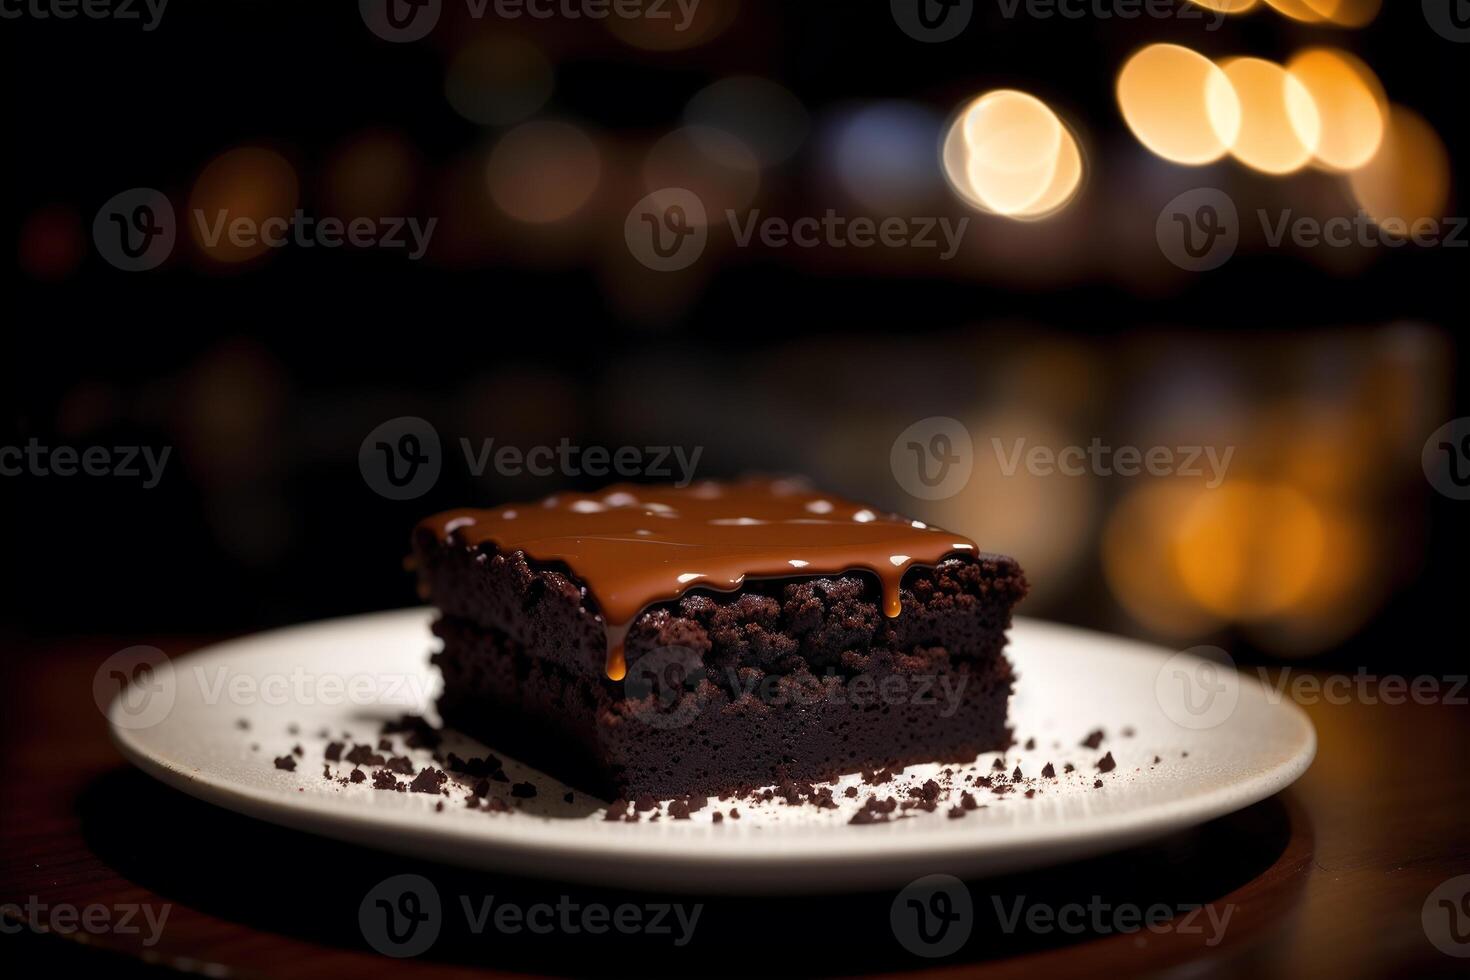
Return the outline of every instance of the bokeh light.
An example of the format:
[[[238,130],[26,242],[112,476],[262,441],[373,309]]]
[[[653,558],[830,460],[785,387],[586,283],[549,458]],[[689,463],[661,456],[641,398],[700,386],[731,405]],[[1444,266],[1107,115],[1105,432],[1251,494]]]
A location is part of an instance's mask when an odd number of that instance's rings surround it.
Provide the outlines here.
[[[1249,167],[1269,174],[1280,175],[1299,170],[1311,161],[1321,140],[1322,124],[1316,105],[1306,87],[1280,65],[1260,58],[1241,57],[1224,60],[1220,65],[1236,94],[1241,105],[1241,126],[1235,139],[1229,146],[1231,154]]]
[[[753,201],[760,184],[760,164],[755,152],[734,134],[708,126],[685,126],[666,135],[650,148],[643,162],[642,175],[648,192],[677,186],[693,192],[704,204],[707,222],[722,220],[725,211],[745,208]]]
[[[1081,156],[1074,137],[1048,105],[1030,94],[1005,88],[987,93],[966,104],[949,128],[942,152],[945,175],[959,195],[979,210],[1014,218],[1038,218],[1054,213],[1074,196],[1082,176]]]
[[[1350,186],[1360,207],[1380,225],[1400,236],[1409,233],[1416,222],[1441,219],[1448,201],[1450,182],[1450,162],[1445,146],[1429,123],[1412,110],[1394,104],[1390,109],[1383,141],[1373,158],[1349,175]]]
[[[811,127],[807,111],[791,92],[776,82],[752,76],[735,76],[718,81],[695,93],[686,107],[685,118],[695,135],[710,131],[730,133],[738,137],[756,156],[763,166],[786,161],[800,146]]]
[[[268,148],[248,146],[226,151],[207,164],[194,183],[186,222],[195,243],[206,256],[221,263],[236,264],[259,257],[272,247],[259,232],[268,220],[289,220],[298,206],[299,183],[295,170],[281,155]],[[229,226],[242,218],[254,229],[250,236],[237,237],[230,233]]]
[[[1307,0],[1263,0],[1266,4],[1279,13],[1292,19],[1308,23],[1319,23],[1324,19]]]
[[[1067,577],[1074,572],[1083,555],[1074,542],[1091,537],[1097,519],[1099,485],[1096,481],[1043,475],[1023,465],[1008,473],[995,446],[1012,453],[1015,446],[1066,445],[1076,440],[1056,422],[1024,408],[1012,407],[977,416],[968,428],[982,437],[976,440],[972,476],[964,488],[952,497],[917,507],[919,517],[987,543],[985,547],[1018,557],[1032,584],[1032,598],[1040,603],[1065,591]]]
[[[1138,50],[1124,65],[1116,82],[1116,97],[1127,125],[1141,142],[1155,154],[1172,162],[1190,165],[1208,164],[1222,157],[1237,140],[1242,126],[1240,102],[1226,74],[1210,60],[1187,48],[1170,44],[1154,44]]]
[[[1377,77],[1367,65],[1352,55],[1338,49],[1319,47],[1301,51],[1287,63],[1286,69],[1308,92],[1321,118],[1320,137],[1315,150],[1317,161],[1329,169],[1348,171],[1362,166],[1375,155],[1383,139],[1388,100]]]
[[[612,34],[632,47],[649,51],[679,51],[699,46],[722,34],[734,21],[739,11],[739,0],[702,0],[687,5],[671,4],[668,8],[672,16],[661,18],[642,16],[609,16],[602,22]]]
[[[942,131],[943,120],[925,105],[899,100],[889,100],[848,108],[826,126],[822,137],[824,161],[841,188],[859,202],[878,212],[901,213],[929,197],[941,184],[941,175],[933,157]]]
[[[478,39],[467,44],[453,58],[446,74],[445,93],[450,104],[459,115],[473,122],[485,125],[509,125],[529,118],[543,107],[553,93],[554,77],[552,65],[538,47],[523,38],[504,36]]]
[[[1101,553],[1103,572],[1111,592],[1130,617],[1155,632],[1170,637],[1202,636],[1221,624],[1220,617],[1201,606],[1185,588],[1174,562],[1174,534],[1199,490],[1176,481],[1163,481],[1146,484],[1128,493],[1109,514],[1102,534]]]
[[[1191,0],[1197,5],[1217,12],[1229,14],[1238,14],[1252,10],[1259,4],[1260,0]]]
[[[1360,27],[1375,19],[1381,7],[1381,0],[1264,0],[1270,7],[1287,17],[1305,23],[1325,23],[1340,27]]]
[[[1180,580],[1191,597],[1207,612],[1228,620],[1262,619],[1289,608],[1307,593],[1322,559],[1324,534],[1320,514],[1303,493],[1283,484],[1260,484],[1241,481],[1199,493],[1184,512],[1174,534],[1173,553]]]
[[[53,205],[34,211],[26,219],[20,231],[18,246],[18,258],[21,267],[31,278],[44,281],[59,281],[73,273],[80,264],[86,248],[84,232],[79,214],[71,206]]]
[[[414,192],[419,160],[416,152],[400,134],[384,130],[372,130],[354,136],[334,152],[327,165],[323,199],[327,212],[342,218],[396,216],[408,214],[409,201]]]
[[[506,134],[492,150],[486,172],[491,198],[500,209],[514,219],[531,224],[541,224],[559,221],[575,213],[589,201],[599,184],[602,166],[600,152],[591,138],[577,126],[561,121],[542,120],[522,124]]]

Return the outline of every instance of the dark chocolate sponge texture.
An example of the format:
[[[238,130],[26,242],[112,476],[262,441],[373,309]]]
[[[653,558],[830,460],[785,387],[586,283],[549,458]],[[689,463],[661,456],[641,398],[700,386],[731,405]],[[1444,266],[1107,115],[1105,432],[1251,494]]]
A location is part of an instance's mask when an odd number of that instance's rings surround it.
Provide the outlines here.
[[[444,722],[587,789],[611,796],[718,794],[788,779],[825,780],[846,772],[931,761],[963,762],[1010,743],[1005,713],[1013,676],[1002,653],[1012,608],[1026,593],[1025,579],[1013,559],[973,552],[906,570],[898,591],[899,615],[886,616],[883,586],[863,571],[780,579],[746,579],[738,592],[695,591],[648,607],[625,626],[626,677],[615,682],[606,673],[609,630],[596,599],[569,568],[441,534],[427,524],[415,532],[414,552],[424,593],[443,614],[435,629],[444,647],[434,658],[446,681],[440,709]]]

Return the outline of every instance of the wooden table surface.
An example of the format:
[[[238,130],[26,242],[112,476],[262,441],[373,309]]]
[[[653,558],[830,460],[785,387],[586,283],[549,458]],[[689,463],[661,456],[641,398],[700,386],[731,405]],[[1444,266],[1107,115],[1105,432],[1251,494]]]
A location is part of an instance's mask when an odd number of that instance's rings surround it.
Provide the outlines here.
[[[1294,789],[1245,811],[1143,848],[1047,871],[968,883],[977,911],[974,933],[960,953],[939,960],[916,957],[897,943],[888,921],[893,892],[821,897],[725,898],[639,894],[474,873],[366,850],[251,821],[169,790],[127,766],[112,746],[91,692],[93,672],[109,653],[142,641],[179,654],[205,638],[153,637],[7,644],[4,665],[5,774],[0,784],[0,884],[6,961],[49,970],[69,966],[128,974],[184,970],[212,976],[321,977],[389,972],[400,978],[472,975],[637,973],[642,975],[907,973],[1046,977],[1152,973],[1198,976],[1413,976],[1470,974],[1470,959],[1453,958],[1431,944],[1420,915],[1431,892],[1447,879],[1470,873],[1470,710],[1462,705],[1319,704],[1306,706],[1321,736],[1317,761]],[[374,883],[399,872],[424,874],[443,895],[492,896],[509,903],[702,901],[704,908],[692,941],[677,948],[667,936],[443,932],[427,953],[412,959],[387,959],[370,949],[358,926],[358,906]],[[1026,907],[1207,907],[1161,932],[1121,932],[1107,923],[1067,932],[996,929],[993,908],[1013,908],[1018,900]],[[95,916],[92,930],[75,929],[66,910]],[[154,943],[143,915],[167,916]],[[1208,913],[1231,916],[1222,932],[1209,926]],[[1470,917],[1458,925],[1470,955]],[[37,933],[38,920],[70,929]]]

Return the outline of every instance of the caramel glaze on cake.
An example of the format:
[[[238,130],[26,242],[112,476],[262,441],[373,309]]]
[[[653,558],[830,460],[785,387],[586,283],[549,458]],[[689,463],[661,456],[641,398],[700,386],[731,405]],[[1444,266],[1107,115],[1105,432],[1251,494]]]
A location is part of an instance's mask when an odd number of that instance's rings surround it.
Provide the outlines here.
[[[563,564],[596,598],[608,632],[607,676],[616,682],[625,676],[622,637],[633,618],[653,604],[675,600],[691,589],[737,592],[748,578],[789,578],[861,571],[873,574],[881,584],[884,615],[892,618],[900,615],[900,585],[906,573],[915,566],[934,566],[949,555],[978,553],[975,543],[961,536],[826,494],[819,494],[792,480],[751,480],[733,483],[700,482],[687,487],[616,485],[594,494],[559,494],[538,503],[451,511],[429,518],[420,525],[445,545],[490,546],[502,553],[522,552],[531,562]]]

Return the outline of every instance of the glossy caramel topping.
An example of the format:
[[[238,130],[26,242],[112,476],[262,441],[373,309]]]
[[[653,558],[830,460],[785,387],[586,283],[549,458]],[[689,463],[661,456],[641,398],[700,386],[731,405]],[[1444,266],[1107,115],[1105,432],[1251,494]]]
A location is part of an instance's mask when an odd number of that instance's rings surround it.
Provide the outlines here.
[[[967,538],[826,494],[816,493],[795,481],[763,480],[732,483],[700,482],[685,488],[621,484],[590,495],[558,494],[538,503],[441,513],[423,523],[441,538],[475,546],[490,544],[502,552],[523,551],[530,561],[563,562],[597,599],[609,631],[608,677],[619,681],[624,671],[620,638],[631,621],[650,604],[675,599],[691,588],[737,591],[748,577],[773,578],[838,574],[858,570],[872,572],[881,582],[886,616],[900,615],[899,587],[904,574],[914,565],[931,566],[954,553],[976,553],[976,545]]]

